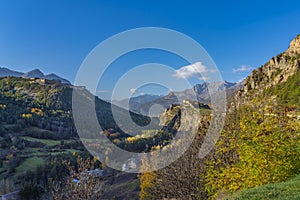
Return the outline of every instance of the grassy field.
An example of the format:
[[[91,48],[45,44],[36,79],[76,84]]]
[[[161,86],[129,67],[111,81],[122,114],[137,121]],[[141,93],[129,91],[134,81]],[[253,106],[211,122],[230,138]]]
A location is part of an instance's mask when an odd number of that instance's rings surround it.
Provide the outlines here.
[[[45,160],[48,156],[53,155],[51,156],[56,156],[60,154],[71,154],[75,152],[81,152],[80,150],[72,149],[54,149],[54,151],[52,151],[52,149],[34,148],[28,148],[24,150],[17,156],[28,157],[18,165],[15,169],[16,170],[13,174],[13,176],[18,175],[28,170],[32,170],[33,171],[39,166],[41,166],[45,164]],[[40,139],[28,137],[23,137],[24,139],[32,141],[36,141],[41,142],[48,146],[52,146],[55,145],[60,144],[60,140],[56,140]],[[9,167],[9,166],[5,161],[0,169],[0,182],[6,175],[7,177],[7,171]]]
[[[35,156],[33,157],[28,158],[24,161],[16,168],[16,172],[17,174],[20,173],[24,172],[31,169],[33,170],[37,167],[43,165],[45,161],[41,158]]]
[[[246,190],[241,191],[235,194],[231,197],[226,199],[229,200],[261,200],[259,199],[268,200],[299,200],[300,198],[300,175],[297,176],[285,182],[278,183],[274,184],[270,184],[263,186]]]
[[[56,155],[64,153],[68,153],[81,152],[80,150],[72,149],[64,149],[53,152],[49,151],[43,152],[44,151],[39,151],[39,148],[30,148],[26,153],[25,155],[30,156],[43,157],[51,155]]]
[[[28,141],[31,141],[40,142],[46,145],[50,146],[59,145],[61,142],[61,140],[57,140],[45,139],[40,139],[26,136],[22,138]]]

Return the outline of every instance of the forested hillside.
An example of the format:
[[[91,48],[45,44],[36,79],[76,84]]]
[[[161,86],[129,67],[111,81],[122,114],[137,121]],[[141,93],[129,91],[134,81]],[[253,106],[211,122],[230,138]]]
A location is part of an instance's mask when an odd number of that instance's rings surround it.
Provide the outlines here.
[[[251,75],[246,79],[244,87],[237,93],[233,102],[232,102],[227,124],[212,156],[214,159],[208,162],[210,168],[207,173],[207,190],[209,194],[215,197],[224,193],[231,192],[277,182],[284,181],[300,173],[300,143],[299,98],[300,78],[299,74],[300,68],[300,34],[291,43],[289,49],[285,52],[273,58],[267,63],[261,67],[253,71]]]
[[[49,186],[48,180],[59,181],[63,181],[67,176],[69,171],[64,163],[64,159],[70,161],[72,165],[77,166],[76,155],[79,155],[85,159],[89,158],[90,154],[86,151],[81,141],[78,137],[72,117],[72,94],[73,90],[77,90],[86,101],[87,104],[92,103],[91,99],[95,99],[95,107],[98,119],[102,126],[104,132],[108,138],[122,144],[126,147],[131,148],[126,143],[127,134],[117,126],[113,118],[110,104],[94,96],[83,87],[78,87],[56,81],[39,78],[4,77],[0,79],[0,143],[1,147],[0,152],[0,195],[16,191],[22,191],[20,194],[28,198],[48,198]],[[132,118],[139,124],[145,124],[149,123],[150,118],[131,113]],[[115,106],[115,112],[121,116],[128,112]],[[93,143],[87,139],[83,141]],[[99,163],[94,167],[101,167]]]

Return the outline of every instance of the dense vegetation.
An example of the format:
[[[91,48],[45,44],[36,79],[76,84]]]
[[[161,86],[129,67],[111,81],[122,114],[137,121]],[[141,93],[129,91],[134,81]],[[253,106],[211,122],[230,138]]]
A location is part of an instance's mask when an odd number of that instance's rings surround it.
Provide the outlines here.
[[[86,90],[80,87],[76,88],[72,86],[62,84],[58,82],[38,79],[27,79],[12,77],[0,78],[0,143],[1,147],[0,154],[0,194],[3,194],[20,190],[21,197],[25,199],[36,199],[49,197],[49,180],[63,183],[70,171],[62,163],[63,160],[67,160],[72,161],[72,165],[76,165],[72,156],[73,153],[79,153],[86,157],[88,155],[77,135],[73,121],[71,109],[72,101],[72,93],[73,89],[79,89],[82,93],[82,97],[88,99],[95,98],[96,104],[96,110],[98,119],[104,129],[102,133],[117,145],[130,151],[141,152],[149,151],[156,146],[165,145],[172,139],[175,133],[171,131],[161,130],[146,130],[136,136],[129,136],[115,124],[111,110],[111,104],[96,98]],[[144,125],[149,123],[150,118],[132,113],[130,113],[133,120],[140,125]],[[119,108],[115,108],[118,114],[122,117],[126,111]],[[137,187],[136,177],[130,176],[134,187]],[[83,138],[88,144],[93,145],[93,141],[89,139],[87,134],[87,138]],[[124,126],[125,131],[130,131],[130,127]],[[90,134],[94,136],[95,132]]]
[[[239,124],[236,124],[236,129],[227,129],[222,134],[222,138],[218,141],[213,158],[209,163],[210,168],[207,172],[206,178],[207,182],[207,190],[210,195],[214,196],[222,193],[231,192],[286,180],[296,174],[300,174],[300,137],[299,133],[300,129],[300,123],[296,118],[288,117],[284,110],[278,109],[276,113],[270,114],[268,110],[260,109],[252,105],[247,107],[246,106],[239,110]]]
[[[283,82],[268,88],[260,94],[253,95],[250,101],[239,108],[229,115],[226,126],[220,139],[217,144],[211,159],[208,163],[209,169],[206,173],[206,189],[211,198],[241,190],[277,182],[284,181],[300,173],[300,131],[299,112],[300,104],[299,100],[300,76],[300,69],[295,74],[288,78],[286,82]],[[245,195],[239,199],[244,199]]]
[[[51,131],[52,133],[48,132],[44,134],[49,135],[56,133],[56,135],[52,135],[52,137],[64,138],[76,135],[72,125],[71,114],[71,104],[70,99],[73,91],[68,86],[60,84],[56,82],[52,82],[48,84],[41,84],[37,81],[13,77],[0,79],[0,97],[1,101],[0,112],[1,130],[4,132],[8,130],[19,132],[25,128],[33,126],[36,127]],[[43,138],[43,135],[37,135],[37,137]],[[36,134],[43,134],[40,132],[36,132]],[[27,133],[31,135],[35,133]]]
[[[287,81],[276,86],[268,89],[265,91],[265,95],[276,95],[278,104],[283,106],[287,105],[288,106],[295,106],[299,107],[300,105],[300,97],[299,99],[300,93],[300,69],[299,69],[294,76],[289,77],[289,78]]]

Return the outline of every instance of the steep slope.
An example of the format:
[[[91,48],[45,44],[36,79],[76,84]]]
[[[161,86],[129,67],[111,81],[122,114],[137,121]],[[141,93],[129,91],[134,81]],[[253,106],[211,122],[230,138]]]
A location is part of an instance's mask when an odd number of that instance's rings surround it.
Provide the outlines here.
[[[300,67],[300,34],[290,43],[290,45],[286,52],[280,54],[272,58],[265,64],[259,68],[254,70],[246,79],[242,89],[238,91],[234,98],[234,102],[232,106],[237,106],[241,105],[254,98],[262,95],[267,89],[272,90],[285,82],[292,76],[296,75]],[[274,96],[268,96],[271,98],[276,99],[276,95]]]
[[[168,166],[159,170],[144,174],[141,175],[141,188],[140,199],[144,200],[153,199],[208,199],[204,188],[205,182],[201,176],[205,171],[205,165],[204,163],[206,159],[199,158],[198,154],[204,139],[210,120],[211,110],[205,108],[195,109],[187,100],[181,105],[172,105],[161,114],[160,119],[160,123],[167,126],[163,127],[165,131],[173,132],[183,128],[185,121],[189,123],[189,126],[198,127],[196,136],[190,146],[188,147],[186,152],[177,160]],[[182,138],[174,144],[182,147],[186,141]],[[152,166],[156,162],[158,163],[165,162],[157,157],[157,160],[151,162]],[[167,150],[169,147],[158,146],[162,151]],[[144,158],[143,163],[147,166],[149,165],[148,160]],[[190,130],[183,134],[186,134],[190,133],[191,129],[186,130]],[[199,118],[194,116],[200,114]]]
[[[208,163],[209,169],[206,176],[207,183],[206,188],[211,198],[217,198],[225,194],[241,190],[278,182],[284,181],[291,177],[300,174],[300,153],[299,149],[300,139],[299,131],[300,131],[299,113],[300,103],[299,99],[300,91],[300,34],[290,44],[288,50],[270,59],[266,64],[255,70],[247,77],[243,86],[235,95],[227,116],[227,122],[219,140],[216,144],[211,160]]]

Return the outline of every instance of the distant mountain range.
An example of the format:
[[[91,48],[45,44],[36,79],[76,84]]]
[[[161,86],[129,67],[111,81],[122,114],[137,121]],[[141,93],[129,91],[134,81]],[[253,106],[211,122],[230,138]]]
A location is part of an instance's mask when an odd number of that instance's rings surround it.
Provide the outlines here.
[[[35,69],[25,73],[12,70],[8,69],[9,68],[0,67],[0,77],[7,77],[11,76],[14,77],[31,78],[42,78],[50,80],[57,80],[62,82],[60,83],[67,84],[71,84],[68,80],[61,77],[53,73],[46,75],[39,70],[40,69]]]
[[[153,101],[163,96],[161,95],[154,95],[148,94],[144,94],[142,95],[141,95],[129,98],[118,100],[113,100],[112,103],[123,108],[125,108],[131,110],[135,108],[137,108],[141,106],[146,103]]]
[[[211,95],[218,95],[219,91],[225,90],[227,95],[227,99],[231,99],[236,91],[237,91],[243,86],[243,82],[231,83],[226,81],[221,82],[216,82],[196,84],[193,88],[187,89],[183,91],[179,91],[171,92],[165,96],[151,95],[142,95],[129,99],[125,99],[118,101],[113,101],[113,103],[119,106],[130,110],[130,111],[149,116],[149,115],[154,116],[159,116],[163,110],[159,109],[156,109],[150,113],[151,106],[158,105],[165,109],[173,104],[180,104],[184,100],[196,100],[202,103],[206,104],[210,104],[210,99]]]
[[[181,102],[186,99],[193,100],[197,100],[203,103],[209,103],[211,95],[212,95],[219,92],[223,90],[230,91],[227,89],[231,88],[232,89],[237,86],[239,87],[237,83],[233,83],[225,81],[221,82],[214,82],[197,84],[192,88],[179,92],[172,92],[167,95],[167,97],[173,99],[176,97],[176,100],[178,97],[178,102]]]

